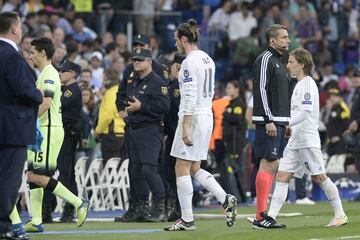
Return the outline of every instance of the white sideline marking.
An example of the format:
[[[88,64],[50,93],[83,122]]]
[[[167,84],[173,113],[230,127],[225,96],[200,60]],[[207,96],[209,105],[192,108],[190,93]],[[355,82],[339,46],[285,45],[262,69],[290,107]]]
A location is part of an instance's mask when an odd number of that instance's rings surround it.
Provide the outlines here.
[[[356,235],[352,236],[345,236],[333,238],[312,238],[308,240],[335,240],[350,239],[360,239],[360,235]]]

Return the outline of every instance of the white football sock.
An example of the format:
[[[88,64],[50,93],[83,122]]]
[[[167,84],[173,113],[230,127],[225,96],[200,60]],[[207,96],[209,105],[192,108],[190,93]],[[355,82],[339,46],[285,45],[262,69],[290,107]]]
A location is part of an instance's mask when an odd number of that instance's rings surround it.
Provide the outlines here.
[[[273,192],[269,210],[268,212],[268,216],[273,217],[271,218],[276,219],[277,216],[286,199],[288,192],[289,183],[278,182],[278,180],[275,185],[275,188]]]
[[[336,186],[329,177],[320,185],[324,191],[330,203],[333,208],[335,213],[335,217],[336,217],[340,218],[345,216],[345,214],[342,205],[338,190]]]
[[[190,174],[186,176],[182,176],[177,178],[177,189],[178,197],[181,209],[181,219],[187,222],[190,222],[194,220],[193,215],[192,207],[193,187],[191,178]]]
[[[215,195],[216,199],[222,204],[224,204],[226,197],[226,193],[220,185],[215,179],[212,174],[202,169],[201,169],[194,174],[194,178],[206,189],[210,192]]]

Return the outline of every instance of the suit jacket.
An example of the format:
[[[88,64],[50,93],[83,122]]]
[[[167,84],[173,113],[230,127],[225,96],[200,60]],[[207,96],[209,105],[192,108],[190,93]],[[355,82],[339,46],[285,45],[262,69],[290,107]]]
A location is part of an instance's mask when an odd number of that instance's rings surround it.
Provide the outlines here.
[[[8,43],[0,40],[0,123],[0,145],[20,146],[24,146],[35,143],[36,126],[36,122],[38,105],[41,104],[43,99],[42,94],[36,87],[36,77],[34,72],[21,55]]]

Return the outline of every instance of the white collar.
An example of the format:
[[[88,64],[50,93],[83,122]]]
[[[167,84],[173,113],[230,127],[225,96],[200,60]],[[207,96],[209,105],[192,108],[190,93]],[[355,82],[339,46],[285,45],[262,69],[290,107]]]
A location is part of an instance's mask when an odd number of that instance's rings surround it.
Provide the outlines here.
[[[14,47],[16,51],[19,51],[17,44],[13,41],[9,39],[0,37],[0,40],[3,41],[7,42],[9,44],[13,47]]]

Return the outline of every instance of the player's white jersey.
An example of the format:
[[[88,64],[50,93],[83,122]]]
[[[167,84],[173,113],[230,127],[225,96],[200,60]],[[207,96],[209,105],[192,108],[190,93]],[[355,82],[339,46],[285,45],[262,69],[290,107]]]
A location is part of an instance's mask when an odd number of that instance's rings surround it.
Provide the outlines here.
[[[298,149],[307,148],[311,147],[320,148],[320,139],[318,130],[319,122],[319,96],[318,89],[315,82],[311,77],[307,76],[296,84],[291,99],[291,116],[293,116],[297,111],[302,110],[309,112],[309,116],[305,120],[300,123],[293,126],[292,129],[292,135],[288,143],[287,147],[291,149]]]
[[[179,76],[179,84],[181,96],[180,104],[179,109],[179,116],[190,115],[196,115],[201,114],[212,115],[212,101],[214,93],[215,83],[215,65],[213,61],[209,55],[204,52],[200,50],[194,50],[187,55],[186,59],[182,62],[180,71]]]

